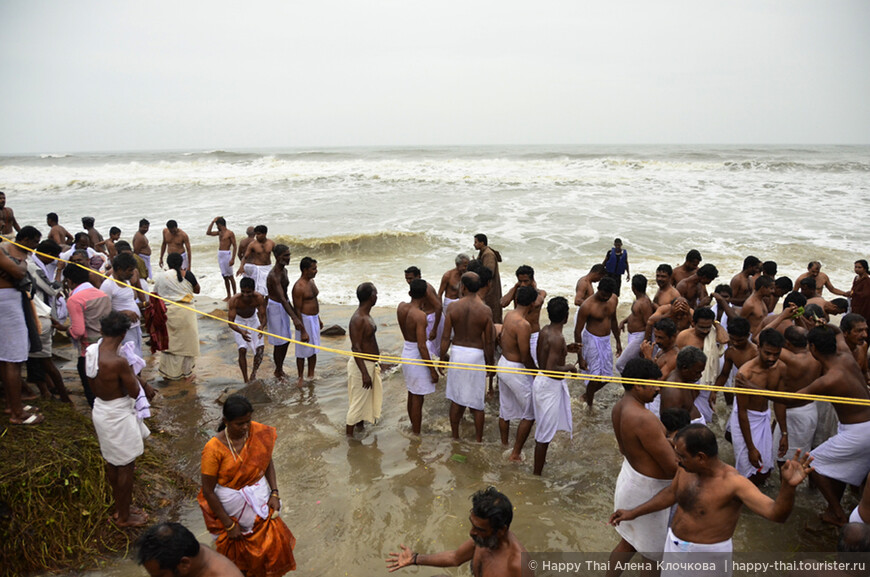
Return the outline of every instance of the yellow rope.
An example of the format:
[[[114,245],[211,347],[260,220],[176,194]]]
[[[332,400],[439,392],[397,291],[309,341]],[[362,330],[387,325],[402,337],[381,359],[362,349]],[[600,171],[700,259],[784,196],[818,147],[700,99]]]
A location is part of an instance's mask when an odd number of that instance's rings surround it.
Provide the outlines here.
[[[182,303],[173,301],[118,280],[94,270],[54,256],[38,252],[4,237],[0,237],[26,251],[58,261],[78,266],[105,279],[112,280],[121,286],[128,286],[134,290],[150,297],[159,299],[168,304],[182,308],[211,319],[280,340],[344,356],[350,356],[370,361],[440,368],[452,367],[467,370],[519,374],[532,376],[541,375],[556,379],[562,379],[613,382],[622,384],[641,385],[715,392],[723,391],[743,395],[773,397],[796,400],[815,401],[823,401],[842,404],[870,406],[870,400],[821,395],[804,394],[793,392],[740,388],[728,389],[711,385],[604,376],[569,372],[547,371],[524,368],[510,368],[450,361],[446,362],[438,360],[410,359],[388,355],[374,355],[332,348],[303,342],[250,327],[204,312]]]

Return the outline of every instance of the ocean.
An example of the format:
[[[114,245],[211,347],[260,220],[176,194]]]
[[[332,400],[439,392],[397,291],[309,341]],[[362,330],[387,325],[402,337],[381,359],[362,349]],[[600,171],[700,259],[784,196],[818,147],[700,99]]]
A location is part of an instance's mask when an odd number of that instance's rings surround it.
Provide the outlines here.
[[[61,223],[74,234],[83,215],[95,216],[97,228],[107,237],[109,226],[119,226],[125,239],[131,238],[141,217],[152,221],[149,236],[155,255],[159,253],[160,232],[167,220],[174,218],[192,239],[193,267],[206,294],[217,297],[224,295],[216,260],[217,240],[204,234],[213,217],[223,215],[241,240],[248,225],[267,224],[270,237],[291,247],[293,264],[306,255],[319,260],[318,284],[323,303],[354,304],[356,285],[369,280],[378,285],[380,305],[394,305],[407,297],[403,269],[415,264],[435,287],[458,253],[473,254],[473,234],[482,232],[502,255],[502,284],[510,287],[516,267],[527,263],[535,268],[538,285],[552,295],[571,296],[577,279],[602,260],[614,237],[620,237],[629,253],[630,270],[652,279],[658,263],[681,264],[687,251],[695,247],[720,270],[720,282],[728,282],[748,254],[779,263],[779,274],[796,278],[811,260],[819,260],[837,288],[850,288],[853,260],[867,257],[870,229],[863,225],[870,192],[870,146],[578,146],[538,146],[234,150],[24,155],[0,157],[0,185],[21,224],[33,224],[45,231],[45,213],[58,212]]]

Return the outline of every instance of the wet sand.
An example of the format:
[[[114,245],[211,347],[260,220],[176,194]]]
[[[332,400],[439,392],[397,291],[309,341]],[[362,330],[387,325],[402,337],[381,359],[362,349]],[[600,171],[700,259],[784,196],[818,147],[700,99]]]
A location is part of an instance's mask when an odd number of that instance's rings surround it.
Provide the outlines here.
[[[278,428],[278,441],[274,455],[283,506],[281,514],[299,541],[295,553],[300,574],[364,576],[387,574],[383,559],[401,543],[425,553],[455,548],[468,537],[470,494],[491,484],[510,497],[515,508],[512,528],[529,551],[609,552],[619,540],[616,531],[605,523],[612,511],[613,491],[622,460],[610,425],[610,409],[622,393],[620,385],[608,384],[596,397],[596,406],[590,410],[579,399],[584,389],[578,380],[570,383],[575,437],[560,432],[551,444],[543,477],[532,476],[533,433],[526,444],[523,464],[510,463],[498,437],[497,397],[488,400],[484,443],[474,443],[471,417],[466,413],[458,443],[451,439],[443,376],[435,393],[425,398],[422,436],[411,435],[406,409],[407,394],[399,367],[384,374],[383,419],[349,441],[344,434],[347,405],[346,357],[322,352],[318,357],[316,381],[302,388],[265,379],[264,388],[273,402],[255,405],[254,419]],[[217,426],[220,408],[215,399],[228,387],[242,386],[232,333],[218,321],[200,319],[201,356],[197,362],[195,383],[162,386],[155,404],[165,431],[171,435],[178,468],[193,478],[198,478],[200,450]],[[823,507],[823,498],[804,484],[798,490],[795,509],[785,525],[776,525],[745,511],[734,536],[735,551],[830,551],[836,544],[835,530],[807,531],[804,526],[821,527],[815,516]],[[383,354],[400,355],[402,340],[393,308],[377,308],[378,338]],[[180,507],[180,518],[203,542],[211,541],[194,498]],[[88,574],[119,576],[145,575],[134,562],[124,558]],[[322,305],[323,324],[347,326],[353,307]],[[720,397],[713,429],[719,434],[721,458],[733,463],[732,448],[721,436],[727,411]],[[349,351],[348,337],[324,337],[321,345]],[[202,311],[226,308],[222,302],[203,297],[195,305]],[[268,344],[260,376],[271,377],[274,368]],[[775,473],[763,491],[774,498],[780,483]],[[292,345],[284,368],[290,376],[296,375]],[[156,383],[156,357],[149,359],[146,374]],[[467,575],[468,568],[449,570],[452,575]],[[844,503],[848,510],[856,501],[848,493]],[[454,453],[468,457],[465,463],[450,459]]]

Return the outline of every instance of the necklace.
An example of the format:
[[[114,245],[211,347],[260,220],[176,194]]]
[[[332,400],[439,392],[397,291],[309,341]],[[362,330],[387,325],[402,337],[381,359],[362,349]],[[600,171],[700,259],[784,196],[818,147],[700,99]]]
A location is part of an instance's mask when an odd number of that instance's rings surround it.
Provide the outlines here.
[[[229,448],[234,461],[238,460],[240,451],[238,454],[234,448],[234,442],[230,436],[227,431],[226,435],[228,448]],[[248,438],[248,434],[246,433],[243,440],[242,451],[246,443]]]

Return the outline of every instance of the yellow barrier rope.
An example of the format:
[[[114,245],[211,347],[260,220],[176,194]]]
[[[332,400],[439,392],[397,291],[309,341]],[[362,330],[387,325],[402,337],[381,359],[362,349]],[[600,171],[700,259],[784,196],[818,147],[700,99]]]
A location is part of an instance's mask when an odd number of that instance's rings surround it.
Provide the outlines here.
[[[161,300],[165,303],[182,308],[211,319],[280,340],[340,355],[359,358],[370,361],[440,368],[452,367],[468,370],[528,375],[535,376],[539,374],[556,379],[562,379],[611,382],[625,384],[719,392],[729,392],[742,395],[773,397],[796,400],[819,401],[853,405],[870,406],[870,400],[848,398],[833,396],[804,394],[793,392],[740,388],[727,388],[710,385],[607,376],[568,372],[548,371],[523,368],[512,368],[437,360],[409,359],[388,355],[374,355],[349,351],[307,343],[250,327],[204,312],[182,303],[170,300],[159,295],[117,280],[112,277],[70,261],[36,251],[0,235],[1,238],[22,249],[37,255],[84,268],[89,272],[110,280],[121,286],[127,286],[140,293]]]

